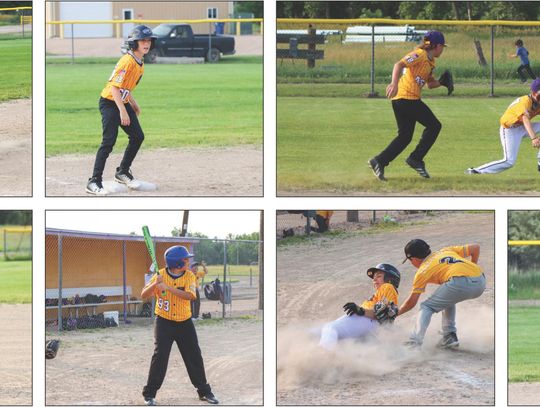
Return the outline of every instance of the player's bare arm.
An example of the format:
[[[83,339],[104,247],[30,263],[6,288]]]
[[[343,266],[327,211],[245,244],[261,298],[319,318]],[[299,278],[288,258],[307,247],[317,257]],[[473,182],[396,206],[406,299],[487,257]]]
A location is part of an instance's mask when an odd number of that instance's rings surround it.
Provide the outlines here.
[[[442,86],[438,80],[430,76],[428,79],[427,85],[429,89],[433,89]]]
[[[154,294],[155,289],[158,284],[162,284],[162,282],[158,282],[156,278],[154,281],[146,285],[143,289],[141,293],[142,300],[143,299],[147,299],[153,296]]]
[[[121,96],[120,89],[116,87],[112,86],[114,87],[111,87],[111,93],[120,113],[121,125],[124,126],[129,126],[130,124],[130,119]]]
[[[467,245],[468,250],[470,253],[471,261],[476,264],[478,263],[478,261],[480,253],[480,246],[477,244],[469,244],[471,245]]]
[[[540,148],[540,139],[538,138],[537,137],[535,132],[532,126],[529,116],[526,111],[526,113],[522,115],[522,121],[525,128],[530,138],[531,138],[533,147],[538,148]]]
[[[411,293],[410,295],[405,301],[400,308],[398,314],[398,316],[403,314],[409,311],[415,307],[421,294],[422,293]]]
[[[138,104],[132,95],[130,94],[129,98],[129,102],[138,117],[140,114],[141,110]]]
[[[387,86],[386,91],[386,96],[390,99],[396,95],[398,91],[398,84],[400,76],[402,72],[405,67],[405,63],[400,60],[394,65],[392,75],[392,82]]]

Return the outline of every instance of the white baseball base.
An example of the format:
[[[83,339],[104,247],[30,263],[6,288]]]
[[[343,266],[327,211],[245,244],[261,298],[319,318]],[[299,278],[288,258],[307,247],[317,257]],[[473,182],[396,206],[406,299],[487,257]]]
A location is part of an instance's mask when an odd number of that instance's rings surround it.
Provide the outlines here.
[[[104,189],[106,190],[108,194],[112,194],[125,193],[130,190],[141,191],[152,191],[157,190],[157,185],[152,183],[138,180],[134,180],[131,184],[129,188],[125,184],[121,184],[115,181],[104,181],[103,184]]]

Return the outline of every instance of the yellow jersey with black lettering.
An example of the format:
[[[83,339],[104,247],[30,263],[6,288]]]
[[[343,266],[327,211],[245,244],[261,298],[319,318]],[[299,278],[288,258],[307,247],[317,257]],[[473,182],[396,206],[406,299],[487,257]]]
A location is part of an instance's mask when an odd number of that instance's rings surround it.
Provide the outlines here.
[[[400,60],[406,65],[400,78],[398,84],[398,92],[391,100],[403,99],[416,100],[421,98],[421,91],[423,86],[428,82],[434,79],[432,75],[435,65],[434,59],[430,59],[427,51],[419,48],[411,52]]]
[[[101,97],[114,101],[111,91],[112,86],[113,87],[119,88],[123,103],[128,103],[130,94],[139,82],[144,72],[144,65],[143,61],[138,59],[131,51],[122,56],[116,65],[105,87],[101,93]]]
[[[416,273],[413,282],[412,293],[423,293],[427,284],[443,284],[448,281],[453,277],[476,277],[482,275],[482,270],[480,266],[467,259],[471,254],[469,245],[455,246],[446,247],[429,255],[421,264]]]
[[[379,287],[375,293],[369,300],[365,300],[361,305],[362,308],[372,310],[377,302],[381,301],[387,303],[392,302],[396,305],[398,305],[398,293],[394,286],[389,283],[384,283]]]
[[[170,291],[166,291],[164,297],[156,286],[154,293],[156,302],[155,307],[155,314],[165,319],[173,321],[180,322],[187,320],[192,317],[191,310],[191,300],[184,299],[173,295]],[[167,285],[192,294],[195,298],[195,293],[196,279],[192,272],[186,271],[181,277],[175,277],[169,274],[167,269],[160,269],[158,273],[163,277],[163,283]],[[149,284],[153,283],[157,277],[156,273],[151,279]]]
[[[509,106],[500,119],[500,125],[505,128],[509,128],[521,125],[523,125],[522,117],[525,115],[530,119],[531,119],[540,113],[540,103],[535,100],[529,95],[525,95],[514,100]]]

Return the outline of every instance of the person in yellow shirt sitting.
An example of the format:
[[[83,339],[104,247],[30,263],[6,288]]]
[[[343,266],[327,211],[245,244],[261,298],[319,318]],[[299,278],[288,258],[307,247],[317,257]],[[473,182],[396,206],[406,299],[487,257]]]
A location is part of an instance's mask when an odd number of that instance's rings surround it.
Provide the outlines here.
[[[476,244],[446,247],[434,252],[431,251],[430,246],[422,239],[413,239],[407,243],[404,250],[406,257],[403,263],[409,260],[413,266],[418,269],[413,280],[412,292],[401,306],[398,315],[402,315],[415,307],[421,294],[425,292],[427,284],[436,284],[440,285],[431,296],[420,304],[420,311],[416,324],[406,345],[419,348],[422,344],[433,314],[442,311],[442,337],[437,346],[444,348],[454,348],[459,346],[455,321],[456,317],[456,304],[463,301],[479,297],[485,290],[486,280],[481,268],[477,263],[480,255],[480,246]]]

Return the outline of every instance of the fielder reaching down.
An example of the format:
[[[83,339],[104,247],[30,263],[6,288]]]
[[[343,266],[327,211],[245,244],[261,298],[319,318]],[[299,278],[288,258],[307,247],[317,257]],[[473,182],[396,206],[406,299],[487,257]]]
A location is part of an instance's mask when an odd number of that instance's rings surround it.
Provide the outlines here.
[[[191,319],[191,301],[196,298],[195,292],[196,288],[195,275],[187,269],[192,256],[184,246],[172,246],[165,253],[166,268],[158,271],[143,289],[141,295],[143,299],[155,297],[155,312],[156,316],[154,333],[155,337],[155,346],[150,366],[147,383],[143,390],[143,395],[146,405],[156,405],[155,397],[165,378],[172,344],[176,342],[187,370],[191,382],[197,390],[200,400],[213,404],[218,404],[218,400],[213,394],[210,386],[207,382],[204,365],[194,324]],[[184,400],[186,395],[179,393]]]
[[[116,142],[118,134],[118,127],[122,128],[128,136],[129,140],[120,166],[116,168],[115,181],[124,184],[128,187],[132,187],[136,184],[130,169],[132,163],[144,139],[144,135],[138,120],[138,116],[141,112],[139,106],[133,97],[132,92],[142,78],[144,71],[143,57],[153,48],[155,36],[149,27],[142,25],[137,25],[132,31],[128,39],[129,50],[118,62],[101,94],[99,102],[99,108],[102,118],[102,126],[103,130],[102,141],[97,153],[92,175],[87,184],[85,192],[96,195],[106,195],[107,191],[103,187],[102,180],[106,161]]]
[[[435,68],[435,58],[440,57],[446,45],[443,34],[438,31],[430,31],[423,37],[423,42],[418,48],[406,55],[394,65],[391,82],[386,89],[386,96],[392,100],[392,106],[398,127],[398,134],[384,150],[367,163],[379,180],[386,181],[384,170],[412,141],[415,126],[417,122],[425,127],[420,140],[415,149],[406,160],[407,164],[425,178],[430,178],[425,166],[424,158],[436,140],[441,129],[442,125],[430,109],[421,99],[422,88],[426,85],[431,89],[446,85],[449,95],[453,90],[453,80],[450,73],[446,72],[437,80],[432,76]]]
[[[365,300],[360,306],[352,302],[345,304],[343,308],[346,315],[324,325],[322,329],[319,345],[328,350],[333,350],[340,339],[355,338],[361,338],[375,331],[380,323],[388,322],[392,322],[397,315],[398,295],[397,289],[400,282],[400,273],[394,266],[382,263],[367,270],[367,275],[373,279],[373,284],[375,292],[369,300]]]
[[[454,348],[460,345],[457,337],[455,320],[456,316],[456,304],[463,301],[479,297],[485,289],[486,280],[481,268],[477,264],[480,252],[480,246],[475,244],[446,247],[432,253],[428,244],[420,239],[415,239],[408,242],[404,249],[406,257],[404,262],[408,260],[418,269],[413,280],[412,292],[399,309],[399,316],[415,307],[421,294],[425,292],[427,284],[436,284],[440,285],[430,297],[420,304],[420,312],[414,329],[407,344],[414,347],[421,346],[433,314],[442,311],[442,337],[437,346],[444,348]],[[472,260],[466,260],[468,256]]]
[[[498,173],[513,167],[516,163],[521,143],[524,138],[529,137],[533,148],[540,149],[540,140],[537,136],[540,131],[540,122],[531,123],[531,120],[540,113],[540,78],[536,78],[531,84],[530,89],[530,94],[519,97],[512,102],[500,119],[500,126],[499,130],[500,138],[503,150],[503,159],[490,162],[477,167],[467,168],[466,173],[471,175],[475,174]],[[540,172],[540,150],[537,154],[537,168]]]

